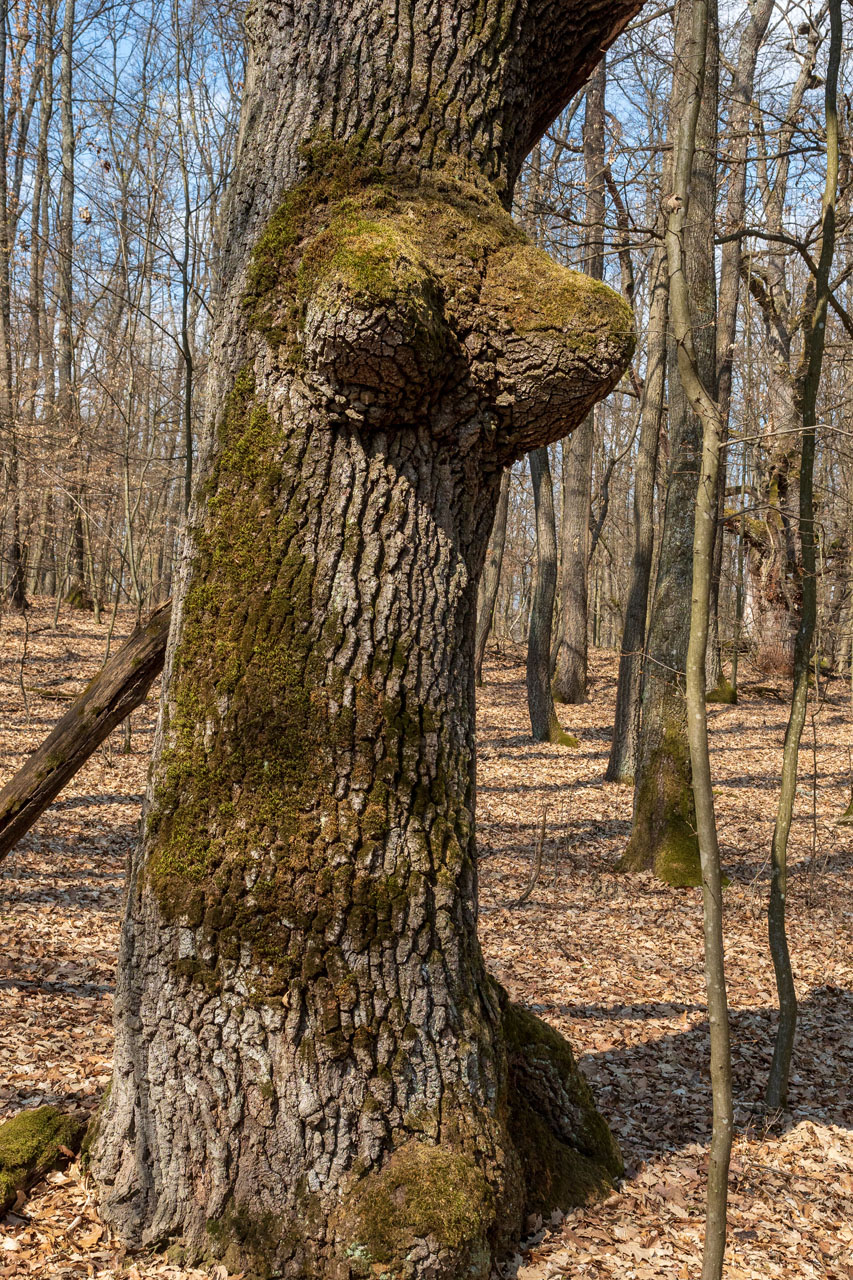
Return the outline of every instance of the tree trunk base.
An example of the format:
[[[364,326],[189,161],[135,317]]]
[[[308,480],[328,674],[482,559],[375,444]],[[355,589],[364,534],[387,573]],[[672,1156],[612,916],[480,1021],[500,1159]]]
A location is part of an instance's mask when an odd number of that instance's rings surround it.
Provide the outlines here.
[[[487,1280],[496,1262],[515,1248],[527,1213],[550,1214],[607,1197],[624,1170],[620,1152],[564,1037],[529,1011],[511,1002],[495,983],[507,1063],[502,1094],[488,1110],[466,1092],[444,1098],[436,1125],[425,1121],[422,1135],[409,1134],[380,1166],[364,1167],[356,1161],[334,1205],[305,1184],[301,1215],[263,1213],[231,1199],[218,1217],[207,1221],[202,1240],[194,1229],[182,1240],[172,1238],[168,1256],[189,1265],[222,1261],[227,1267],[264,1280],[274,1275],[293,1280],[457,1280]],[[168,1240],[132,1239],[113,1221],[129,1245],[167,1246]],[[106,1206],[105,1219],[114,1221],[113,1206]]]
[[[658,833],[654,843],[644,839],[635,831],[618,866],[619,871],[653,870],[657,878],[672,887],[684,888],[701,886],[702,881],[699,860],[698,842],[695,831],[681,820],[674,818]]]
[[[652,870],[659,879],[673,887],[693,887],[701,885],[702,881],[689,755],[683,724],[677,717],[668,721],[657,743],[641,761],[635,793],[632,834],[618,869],[623,871]]]

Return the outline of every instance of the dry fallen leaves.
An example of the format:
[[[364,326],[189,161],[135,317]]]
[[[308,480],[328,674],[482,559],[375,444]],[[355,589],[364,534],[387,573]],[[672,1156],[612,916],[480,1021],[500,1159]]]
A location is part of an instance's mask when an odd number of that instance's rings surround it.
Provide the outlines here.
[[[539,1223],[515,1263],[519,1280],[595,1277],[602,1280],[685,1280],[698,1274],[709,1114],[699,891],[669,891],[648,875],[622,878],[614,871],[631,823],[631,789],[604,782],[617,667],[613,654],[595,653],[590,702],[562,710],[565,726],[581,738],[577,750],[530,743],[519,653],[492,660],[479,703],[478,817],[481,854],[481,936],[489,965],[511,992],[569,1035],[625,1153],[629,1176],[605,1204]],[[816,750],[807,725],[791,853],[790,934],[802,1009],[789,1116],[767,1119],[757,1109],[769,1060],[773,1019],[773,977],[765,940],[766,870],[786,709],[784,700],[750,690],[748,667],[741,706],[709,710],[723,858],[732,881],[725,902],[738,1126],[733,1166],[727,1280],[853,1280],[853,1090],[852,831],[834,824],[849,799],[850,703],[839,681],[817,718]],[[122,754],[122,729],[105,744],[0,869],[0,1115],[48,1102],[93,1110],[111,1072],[113,970],[126,854],[136,834],[156,705],[156,692],[134,717],[130,754]],[[0,1279],[225,1280],[225,1268],[183,1269],[158,1256],[126,1257],[98,1222],[92,1191],[74,1163],[42,1184],[0,1224]],[[105,632],[87,615],[64,615],[54,633],[46,607],[32,611],[25,683],[29,688],[78,690],[101,663]],[[0,756],[4,781],[48,732],[61,707],[30,692],[28,717],[17,682],[24,630],[16,618],[4,618],[0,630]],[[541,876],[524,907],[510,908],[527,886],[543,808],[548,808]],[[133,620],[122,613],[114,644]]]

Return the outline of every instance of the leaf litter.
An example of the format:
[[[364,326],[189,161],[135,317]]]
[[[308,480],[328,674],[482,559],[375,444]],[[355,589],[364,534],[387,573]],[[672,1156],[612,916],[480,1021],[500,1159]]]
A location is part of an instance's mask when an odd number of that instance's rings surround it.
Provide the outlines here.
[[[589,701],[559,710],[564,726],[581,739],[575,750],[529,741],[522,652],[505,650],[492,655],[478,699],[478,823],[480,858],[480,932],[489,967],[513,995],[568,1035],[625,1155],[626,1177],[605,1203],[528,1222],[528,1237],[507,1271],[522,1280],[693,1280],[700,1265],[710,1114],[700,891],[668,889],[648,874],[621,876],[615,869],[630,832],[632,788],[604,782],[615,694],[617,655],[593,650]],[[822,687],[804,738],[790,855],[789,934],[801,1009],[787,1114],[766,1116],[761,1106],[775,1025],[775,986],[765,934],[768,861],[787,708],[786,684],[753,679],[747,665],[740,705],[708,708],[722,860],[731,881],[724,900],[737,1124],[731,1175],[727,1280],[853,1280],[853,828],[835,825],[850,799],[851,704],[849,690],[840,679]],[[45,1103],[92,1113],[111,1075],[114,970],[126,859],[136,837],[157,707],[157,690],[133,717],[129,753],[120,726],[0,867],[0,1117]],[[224,1267],[186,1268],[153,1254],[126,1255],[98,1220],[93,1189],[76,1162],[48,1177],[0,1223],[0,1278],[226,1280]],[[3,618],[0,640],[0,783],[11,776],[49,731],[65,705],[42,694],[79,691],[101,664],[106,630],[86,614],[64,614],[54,632],[49,607],[30,612],[26,660],[21,666],[25,627],[16,617]],[[538,878],[523,906],[514,906],[530,884],[544,812],[546,832]],[[134,617],[121,610],[113,645],[129,633]]]

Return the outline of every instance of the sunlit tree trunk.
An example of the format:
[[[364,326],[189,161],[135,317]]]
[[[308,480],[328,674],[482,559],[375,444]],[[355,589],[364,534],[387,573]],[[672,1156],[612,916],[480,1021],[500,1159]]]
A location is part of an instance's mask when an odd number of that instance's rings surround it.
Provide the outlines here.
[[[588,575],[590,503],[595,421],[592,413],[563,445],[562,551],[559,634],[553,680],[554,694],[560,701],[575,704],[585,700],[587,689],[588,636]],[[587,88],[583,139],[586,198],[585,218],[587,241],[584,269],[593,279],[602,280],[604,272],[605,179],[605,116],[606,66],[603,58]]]
[[[688,644],[686,658],[687,731],[701,866],[705,975],[710,1035],[710,1065],[712,1100],[712,1127],[708,1165],[702,1280],[721,1280],[726,1246],[728,1179],[733,1133],[732,1072],[724,955],[722,881],[711,774],[706,705],[706,668],[715,541],[719,464],[723,438],[723,423],[719,407],[702,372],[703,362],[715,384],[715,366],[712,360],[702,361],[694,321],[696,296],[691,289],[687,270],[685,225],[695,194],[695,149],[702,104],[709,89],[707,74],[716,72],[712,51],[717,49],[715,0],[691,0],[681,15],[690,25],[682,46],[685,78],[683,105],[674,138],[674,182],[666,238],[670,280],[671,331],[677,357],[677,378],[686,400],[701,423],[701,450],[695,506]]]
[[[556,713],[550,678],[551,631],[557,580],[557,543],[552,480],[547,448],[543,447],[530,452],[529,461],[534,500],[534,515],[536,535],[536,561],[528,627],[526,674],[528,706],[533,740],[569,744],[571,740],[561,729]]]
[[[434,0],[298,6],[274,0],[248,15],[252,47],[236,168],[222,236],[225,292],[211,349],[213,421],[185,541],[143,837],[131,869],[117,980],[115,1073],[93,1159],[104,1217],[128,1244],[182,1242],[190,1255],[219,1254],[235,1269],[342,1278],[382,1273],[446,1280],[489,1276],[493,1260],[520,1226],[524,1210],[585,1199],[606,1187],[620,1160],[562,1038],[509,1003],[485,973],[476,933],[473,641],[476,591],[504,466],[572,430],[621,375],[633,347],[631,315],[615,293],[555,265],[520,234],[505,211],[522,159],[635,8],[502,0],[449,11]]]
[[[629,592],[622,637],[613,736],[606,774],[608,781],[634,782],[639,734],[643,663],[649,591],[652,569],[655,529],[654,495],[660,434],[665,410],[667,354],[668,278],[665,248],[661,245],[654,254],[651,271],[649,315],[646,333],[646,372],[642,393],[640,431],[633,492],[634,544]]]
[[[628,868],[653,868],[660,878],[675,885],[699,884],[701,879],[688,746],[684,677],[689,631],[689,615],[683,606],[691,592],[694,512],[701,451],[701,427],[674,372],[675,349],[672,343],[668,392],[671,453],[658,573],[652,601],[642,702],[642,722],[635,778],[633,830],[623,863]],[[715,329],[716,300],[713,234],[715,209],[717,41],[715,9],[708,28],[709,57],[697,129],[688,218],[685,228],[685,272],[689,284],[699,374],[705,386],[714,388],[716,373]],[[685,84],[691,26],[691,0],[682,0],[677,9],[672,122],[677,126],[689,88]]]
[[[823,362],[830,281],[836,238],[835,218],[839,167],[839,134],[837,91],[842,41],[841,0],[829,0],[831,35],[825,90],[827,161],[816,279],[809,288],[802,359],[802,436],[799,489],[799,534],[802,568],[801,614],[795,640],[791,710],[785,736],[780,793],[771,849],[771,886],[768,907],[768,934],[777,985],[780,1015],[766,1095],[768,1107],[777,1108],[787,1105],[788,1080],[797,1018],[797,1002],[786,931],[787,849],[796,791],[799,747],[806,714],[811,653],[816,621],[816,539],[813,483],[818,396]]]

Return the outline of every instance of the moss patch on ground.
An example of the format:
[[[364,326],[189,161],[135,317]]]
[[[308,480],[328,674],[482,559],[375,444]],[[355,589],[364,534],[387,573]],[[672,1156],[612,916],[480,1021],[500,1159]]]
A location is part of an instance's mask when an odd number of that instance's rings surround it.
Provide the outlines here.
[[[76,1152],[79,1148],[85,1128],[82,1122],[49,1105],[22,1112],[0,1125],[0,1214],[5,1213],[14,1203],[19,1190],[24,1190],[53,1168],[68,1152]]]

